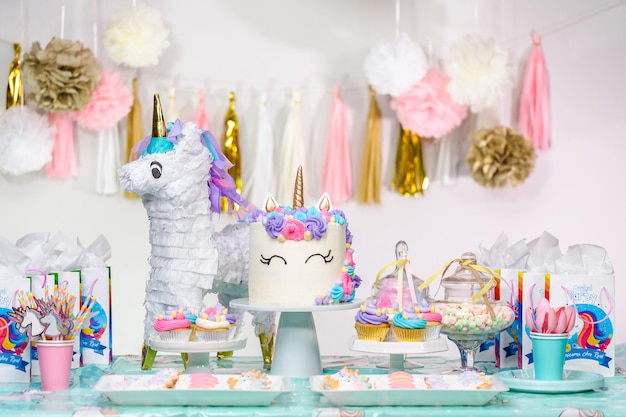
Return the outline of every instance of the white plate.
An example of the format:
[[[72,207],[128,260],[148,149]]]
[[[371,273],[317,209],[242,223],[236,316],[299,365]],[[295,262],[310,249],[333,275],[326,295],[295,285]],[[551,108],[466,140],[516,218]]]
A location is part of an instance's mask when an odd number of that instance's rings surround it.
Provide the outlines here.
[[[158,336],[150,338],[149,342],[151,347],[156,351],[169,352],[202,353],[200,352],[214,352],[236,350],[245,348],[247,339],[241,339],[211,342],[185,341],[163,341]]]
[[[450,383],[450,388],[446,389],[435,388],[431,389],[425,387],[412,389],[387,389],[355,390],[342,389],[334,390],[322,389],[322,381],[326,375],[318,375],[310,377],[312,391],[320,393],[336,406],[470,406],[479,406],[487,403],[500,392],[508,391],[507,387],[496,377],[488,376],[494,386],[488,389],[465,388],[454,383],[456,375],[437,375]],[[368,376],[373,384],[379,378],[385,377],[385,375],[373,374]],[[421,378],[423,375],[415,375],[414,378]]]
[[[349,347],[351,350],[371,353],[390,354],[422,354],[446,351],[448,351],[447,338],[441,336],[434,340],[422,342],[381,342],[361,340],[355,337],[350,340]]]
[[[262,304],[256,303],[251,303],[248,298],[241,298],[230,301],[229,308],[233,308],[251,311],[263,311],[286,312],[312,312],[333,311],[355,309],[361,306],[362,301],[357,299],[354,300],[348,303],[341,303],[322,305],[299,306],[277,305]]]
[[[268,390],[202,389],[149,389],[131,388],[117,389],[112,386],[121,378],[128,377],[138,377],[138,375],[104,375],[93,389],[105,395],[114,403],[121,405],[154,406],[162,405],[173,406],[264,406],[269,405],[282,393],[291,391],[290,381],[288,377],[278,376],[269,376],[273,386]],[[231,374],[213,375],[221,381],[237,375]]]

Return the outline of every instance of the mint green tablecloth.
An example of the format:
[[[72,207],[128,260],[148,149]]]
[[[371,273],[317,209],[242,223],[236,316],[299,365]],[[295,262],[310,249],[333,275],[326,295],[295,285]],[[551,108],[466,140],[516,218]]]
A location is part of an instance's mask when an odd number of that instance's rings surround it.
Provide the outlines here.
[[[404,416],[563,416],[626,416],[626,381],[622,372],[626,372],[626,345],[618,345],[616,353],[617,376],[605,379],[605,386],[597,390],[573,394],[530,394],[511,391],[498,394],[490,403],[481,407],[371,407],[339,409],[308,389],[308,379],[292,379],[293,391],[280,395],[272,405],[267,407],[143,407],[115,405],[102,395],[92,389],[101,376],[108,374],[125,374],[140,373],[138,356],[117,357],[111,366],[87,366],[72,371],[70,391],[42,392],[39,377],[33,377],[31,384],[9,384],[0,382],[0,416],[94,416],[109,415],[132,416],[161,416],[165,417],[182,416],[208,417],[215,416],[312,416],[325,417],[336,416],[381,417]],[[387,370],[375,366],[389,358],[381,356],[366,357],[323,357],[324,373],[334,373],[344,365],[361,369],[361,373],[381,373]],[[211,360],[212,372],[231,373],[261,367],[260,358],[236,357],[223,361]],[[430,356],[409,358],[425,366],[410,372],[435,374],[459,364],[458,360]],[[178,356],[158,355],[154,370],[166,367],[183,367]],[[489,364],[482,364],[491,372],[500,371]]]

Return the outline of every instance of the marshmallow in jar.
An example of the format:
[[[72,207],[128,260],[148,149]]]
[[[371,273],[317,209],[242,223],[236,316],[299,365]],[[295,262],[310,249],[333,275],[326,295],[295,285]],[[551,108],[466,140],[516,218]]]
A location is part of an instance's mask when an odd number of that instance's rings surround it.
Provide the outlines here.
[[[481,267],[476,267],[476,257],[472,252],[467,252],[462,255],[458,268],[453,274],[442,279],[441,286],[445,288],[444,299],[433,302],[434,310],[442,315],[442,327],[441,332],[447,335],[450,339],[463,340],[484,340],[506,329],[514,321],[514,311],[507,302],[493,300],[493,283],[490,276],[480,271]]]

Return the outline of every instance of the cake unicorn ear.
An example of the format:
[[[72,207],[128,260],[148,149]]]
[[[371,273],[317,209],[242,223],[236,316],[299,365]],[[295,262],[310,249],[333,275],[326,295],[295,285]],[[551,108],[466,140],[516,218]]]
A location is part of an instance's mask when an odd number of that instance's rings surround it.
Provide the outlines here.
[[[304,206],[303,183],[302,166],[298,166],[294,188],[293,203],[293,208],[300,208]]]
[[[321,211],[325,210],[326,211],[330,211],[333,209],[332,204],[330,197],[328,193],[324,193],[320,199],[318,203],[318,209]]]
[[[278,206],[278,204],[274,198],[270,195],[268,195],[265,201],[265,211],[268,213],[273,212]]]

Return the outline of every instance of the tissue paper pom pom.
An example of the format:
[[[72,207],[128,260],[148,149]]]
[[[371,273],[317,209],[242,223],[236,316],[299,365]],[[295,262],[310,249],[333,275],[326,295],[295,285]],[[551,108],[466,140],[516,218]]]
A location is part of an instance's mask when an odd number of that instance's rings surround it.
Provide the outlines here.
[[[391,41],[384,41],[379,43],[369,52],[364,64],[364,71],[369,83],[377,93],[397,96],[404,93],[419,81],[425,75],[428,68],[425,55],[421,47],[410,39],[405,32]]]
[[[51,161],[54,141],[55,128],[50,126],[46,116],[41,115],[26,106],[13,106],[0,116],[0,155],[0,172],[9,175],[19,175],[40,170]]]
[[[515,186],[521,184],[530,174],[534,167],[536,157],[533,146],[530,140],[526,138],[510,127],[500,126],[493,129],[484,129],[475,133],[472,138],[472,144],[467,157],[473,179],[479,184],[489,188],[502,187],[509,185]]]
[[[32,91],[28,97],[39,105],[42,109],[53,112],[76,111],[87,103],[100,78],[100,67],[91,50],[85,48],[81,42],[63,39],[53,38],[42,51],[39,42],[34,42],[30,52],[24,55],[23,64],[24,81],[31,87]]]
[[[425,137],[439,138],[445,135],[460,124],[467,115],[467,106],[458,104],[453,101],[446,89],[449,79],[444,73],[435,69],[430,69],[421,81],[404,94],[391,100],[391,105],[404,129]]]
[[[103,43],[110,57],[114,62],[132,67],[142,67],[158,64],[158,59],[169,45],[168,33],[159,10],[143,5],[139,5],[135,7],[131,6],[121,9],[113,15],[103,35]]]
[[[77,112],[72,115],[77,124],[83,127],[95,130],[101,130],[115,125],[118,121],[129,113],[133,100],[133,96],[125,85],[121,76],[113,70],[108,68],[103,68],[101,72],[101,77],[96,89],[92,93],[90,101]]]
[[[496,46],[494,40],[485,41],[476,35],[468,35],[457,42],[451,47],[448,57],[443,63],[443,69],[451,80],[448,86],[448,90],[453,100],[459,103],[469,105],[474,113],[493,106],[500,101],[506,89],[512,88],[514,71],[512,66],[508,61],[508,52]]]

